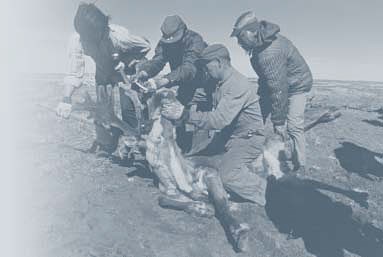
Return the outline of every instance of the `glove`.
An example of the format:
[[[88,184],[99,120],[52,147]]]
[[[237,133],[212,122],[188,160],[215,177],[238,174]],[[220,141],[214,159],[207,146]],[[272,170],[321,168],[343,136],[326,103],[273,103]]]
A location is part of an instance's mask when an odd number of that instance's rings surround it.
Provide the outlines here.
[[[163,77],[159,77],[161,78],[150,79],[147,81],[145,86],[150,90],[154,91],[156,90],[164,87],[170,83],[169,79]]]
[[[146,88],[146,92],[153,92],[157,90],[157,86],[155,81],[154,79],[150,79],[144,83],[144,87]]]
[[[184,106],[178,101],[175,101],[171,103],[167,103],[162,106],[161,113],[164,117],[170,120],[176,120],[174,121],[181,119],[184,110]]]
[[[281,136],[282,140],[285,141],[288,139],[286,128],[286,125],[274,125],[274,133],[277,135]]]
[[[72,109],[72,105],[70,103],[60,102],[57,107],[56,110],[56,114],[60,117],[67,119],[68,119],[71,113]]]
[[[154,79],[156,86],[157,89],[161,88],[169,84],[170,83],[169,79],[168,79],[164,77],[160,77],[162,78],[158,78]]]

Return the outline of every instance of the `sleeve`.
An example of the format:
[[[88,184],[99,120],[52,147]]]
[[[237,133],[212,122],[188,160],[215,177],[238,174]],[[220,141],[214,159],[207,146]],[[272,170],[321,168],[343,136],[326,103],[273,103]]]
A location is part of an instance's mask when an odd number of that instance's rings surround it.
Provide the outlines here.
[[[220,130],[231,124],[234,119],[236,118],[243,108],[246,102],[247,96],[246,98],[247,93],[244,91],[236,93],[232,91],[226,93],[219,102],[216,109],[212,111],[208,112],[199,112],[195,110],[191,109],[189,113],[187,122],[194,125],[200,129],[209,130],[213,129],[216,130]]]
[[[164,55],[163,50],[163,48],[160,42],[159,42],[156,47],[155,49],[155,53],[152,59],[144,62],[139,66],[139,71],[146,71],[150,78],[155,76],[163,69],[167,62],[167,60]]]
[[[268,87],[270,93],[271,109],[271,120],[274,125],[282,125],[285,123],[287,114],[288,96],[287,68],[287,59],[282,51],[276,51],[265,57],[260,59],[260,70],[262,74],[263,83]]]
[[[205,47],[205,43],[200,35],[193,35],[186,44],[186,46],[183,57],[181,65],[176,69],[171,72],[165,76],[172,84],[178,84],[181,86],[185,82],[193,79],[197,73],[196,62],[198,59],[200,54]]]
[[[114,46],[120,51],[124,53],[128,53],[134,55],[141,55],[139,54],[146,55],[150,51],[151,47],[150,42],[146,39],[142,37],[133,34],[129,32],[129,30],[121,26],[114,24],[109,25],[110,30],[110,34],[109,34]]]
[[[68,60],[68,64],[67,73],[64,79],[64,84],[69,84],[74,87],[80,87],[82,83],[85,72],[85,58],[83,49],[81,44],[79,35],[76,33],[71,36],[68,45],[67,52]]]

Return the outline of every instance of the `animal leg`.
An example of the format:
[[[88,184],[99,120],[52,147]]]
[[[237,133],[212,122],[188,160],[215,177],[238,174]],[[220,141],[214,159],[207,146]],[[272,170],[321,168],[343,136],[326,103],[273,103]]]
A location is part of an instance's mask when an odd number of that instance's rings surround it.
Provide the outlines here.
[[[209,205],[203,202],[199,202],[191,200],[181,195],[177,196],[169,196],[161,195],[158,200],[159,200],[159,205],[164,208],[167,208],[177,210],[181,210],[193,215],[195,215],[201,217],[206,217],[210,218],[210,217],[214,216],[214,209]]]

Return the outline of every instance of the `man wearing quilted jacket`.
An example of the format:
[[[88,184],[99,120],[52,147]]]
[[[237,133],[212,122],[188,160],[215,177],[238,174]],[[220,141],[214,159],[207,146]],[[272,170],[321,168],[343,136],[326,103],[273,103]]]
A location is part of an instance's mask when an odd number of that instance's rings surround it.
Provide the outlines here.
[[[273,124],[275,133],[280,135],[285,139],[289,139],[290,146],[292,153],[292,161],[295,171],[299,170],[304,171],[305,159],[304,113],[307,93],[311,90],[313,82],[312,74],[309,67],[300,53],[290,40],[278,33],[280,29],[278,25],[265,21],[258,21],[253,11],[248,11],[241,15],[237,20],[234,26],[231,36],[236,37],[240,46],[249,54],[251,64],[258,77],[260,101],[264,122],[271,113],[271,120]]]

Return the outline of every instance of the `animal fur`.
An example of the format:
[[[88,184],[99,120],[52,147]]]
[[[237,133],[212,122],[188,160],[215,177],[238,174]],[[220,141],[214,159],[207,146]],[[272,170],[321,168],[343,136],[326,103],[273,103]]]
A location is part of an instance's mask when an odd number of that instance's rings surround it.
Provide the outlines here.
[[[185,195],[193,199],[200,198],[207,195],[206,187],[201,181],[204,171],[182,155],[181,151],[176,142],[175,128],[170,121],[162,117],[160,113],[161,101],[167,100],[175,100],[175,95],[173,91],[168,90],[161,93],[158,93],[156,97],[161,99],[154,99],[152,109],[154,110],[151,116],[153,121],[152,129],[146,139],[146,158],[152,169],[159,179],[160,187],[161,192],[167,195],[175,195],[180,192]]]
[[[288,172],[288,167],[280,160],[284,158],[285,152],[285,143],[281,140],[279,136],[268,137],[265,141],[262,158],[263,169],[267,176],[273,175],[278,179],[282,177],[287,170]]]

